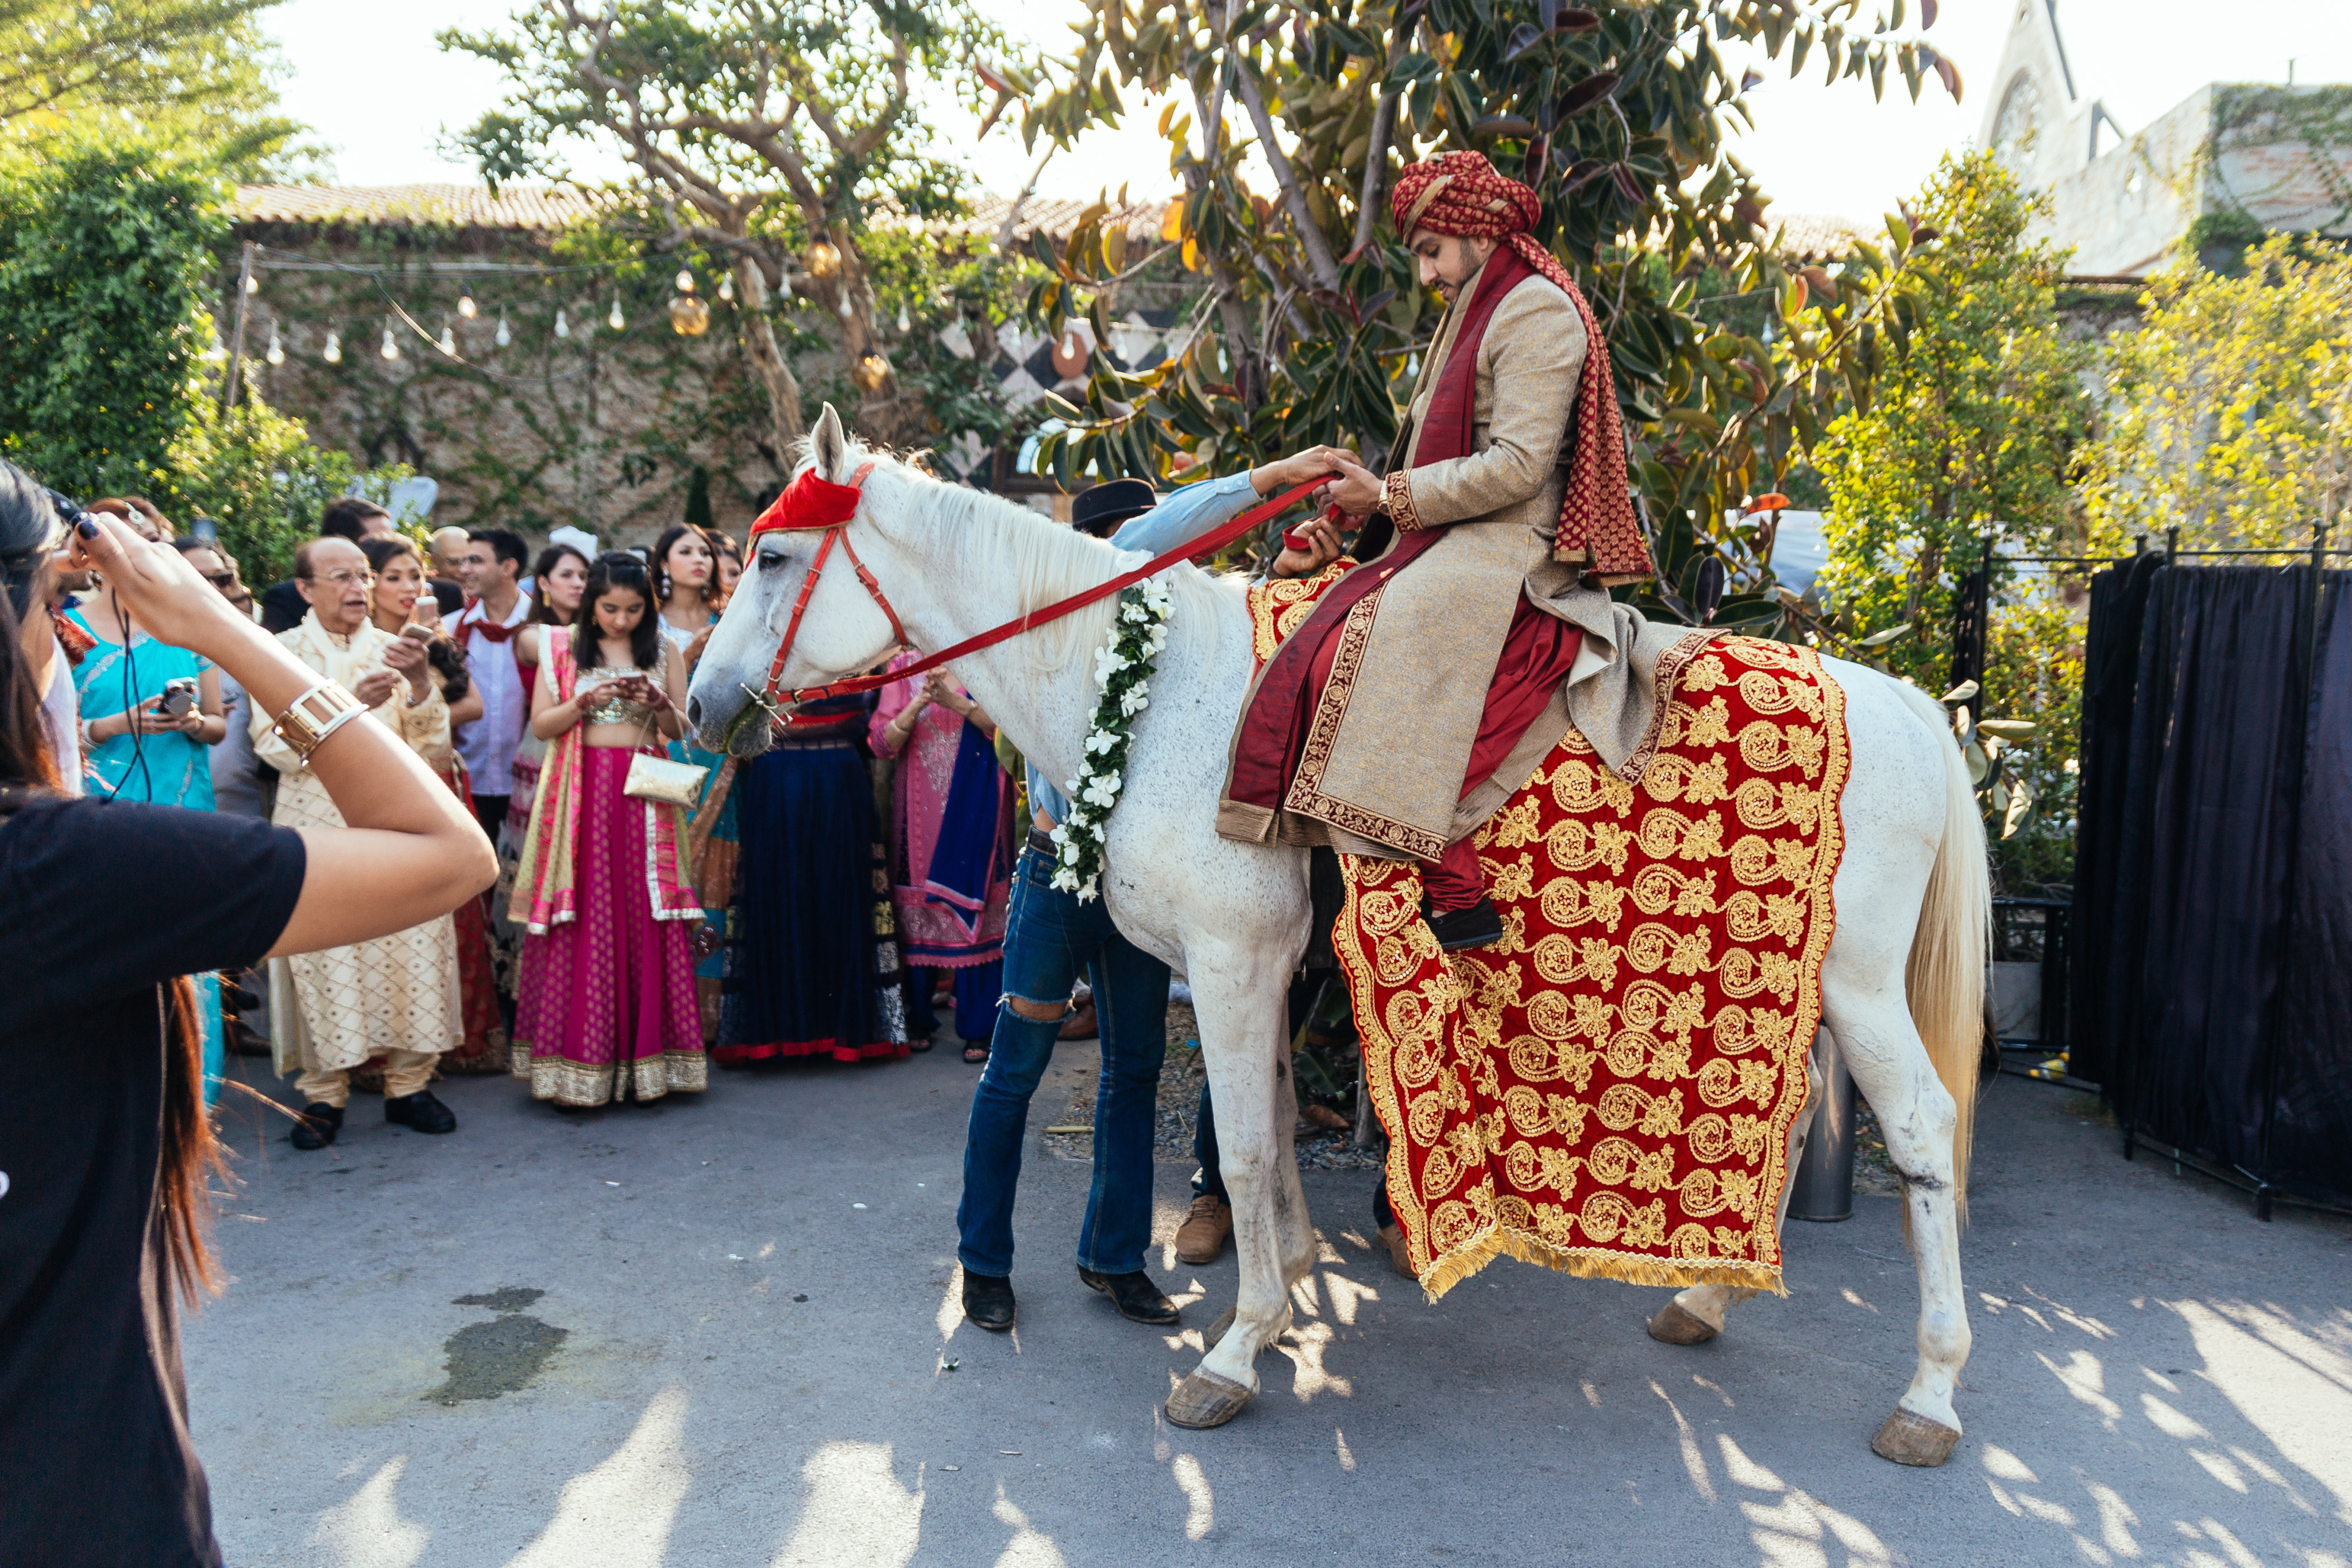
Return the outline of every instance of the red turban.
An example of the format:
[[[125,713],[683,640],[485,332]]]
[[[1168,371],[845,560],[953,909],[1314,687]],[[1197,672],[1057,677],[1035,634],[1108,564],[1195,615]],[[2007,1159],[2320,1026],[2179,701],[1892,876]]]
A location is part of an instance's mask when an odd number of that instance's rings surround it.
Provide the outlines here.
[[[1554,560],[1580,567],[1605,584],[1647,578],[1654,572],[1628,494],[1625,444],[1606,343],[1588,303],[1563,265],[1528,233],[1540,215],[1540,200],[1530,187],[1496,172],[1484,153],[1458,151],[1409,167],[1401,174],[1391,194],[1391,215],[1401,237],[1407,237],[1417,228],[1449,236],[1499,238],[1541,276],[1560,289],[1574,304],[1586,330],[1587,344],[1576,402],[1576,444],[1553,551]]]

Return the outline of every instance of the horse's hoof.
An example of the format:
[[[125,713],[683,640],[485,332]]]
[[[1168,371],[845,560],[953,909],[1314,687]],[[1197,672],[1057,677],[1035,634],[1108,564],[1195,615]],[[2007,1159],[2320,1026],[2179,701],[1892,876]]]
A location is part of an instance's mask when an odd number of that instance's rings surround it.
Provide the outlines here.
[[[1204,1349],[1213,1350],[1235,1322],[1237,1308],[1228,1308],[1215,1321],[1207,1331],[1204,1340]]]
[[[1670,1300],[1647,1323],[1647,1331],[1652,1338],[1662,1342],[1685,1346],[1700,1344],[1717,1338],[1720,1331]]]
[[[1962,1434],[1958,1429],[1897,1407],[1874,1436],[1870,1447],[1882,1458],[1899,1464],[1927,1468],[1942,1467]]]
[[[1171,1425],[1192,1429],[1213,1428],[1231,1422],[1254,1397],[1251,1389],[1204,1369],[1196,1369],[1170,1394],[1163,1411]]]

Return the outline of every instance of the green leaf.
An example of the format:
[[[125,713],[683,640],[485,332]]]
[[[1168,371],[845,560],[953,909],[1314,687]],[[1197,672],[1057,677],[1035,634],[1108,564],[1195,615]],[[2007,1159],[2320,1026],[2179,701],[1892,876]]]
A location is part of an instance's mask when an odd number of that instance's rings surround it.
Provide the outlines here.
[[[1912,629],[1912,624],[1906,622],[1879,632],[1860,640],[1856,646],[1867,648],[1885,647],[1908,635]]]
[[[1938,700],[1945,705],[1968,702],[1978,695],[1980,684],[1973,679],[1963,682],[1946,692]]]

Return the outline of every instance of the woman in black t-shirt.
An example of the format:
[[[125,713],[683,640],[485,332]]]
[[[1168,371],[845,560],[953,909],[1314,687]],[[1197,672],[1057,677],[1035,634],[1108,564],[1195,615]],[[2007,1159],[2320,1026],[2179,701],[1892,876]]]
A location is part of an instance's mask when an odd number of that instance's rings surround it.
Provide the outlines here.
[[[69,542],[77,566],[95,567],[154,637],[210,658],[248,689],[257,710],[278,714],[351,826],[294,832],[246,817],[64,797],[37,710],[54,648],[42,611],[63,521],[55,498],[0,460],[0,996],[8,998],[0,1073],[0,1563],[173,1567],[218,1564],[205,1477],[189,1441],[178,1346],[177,1297],[215,1287],[205,1243],[206,1177],[219,1167],[202,1100],[201,1047],[186,975],[380,936],[440,915],[490,884],[496,863],[475,822],[397,739],[343,699],[224,600],[169,547],[146,542],[113,518],[79,516]],[[108,921],[92,921],[86,891],[121,891]]]

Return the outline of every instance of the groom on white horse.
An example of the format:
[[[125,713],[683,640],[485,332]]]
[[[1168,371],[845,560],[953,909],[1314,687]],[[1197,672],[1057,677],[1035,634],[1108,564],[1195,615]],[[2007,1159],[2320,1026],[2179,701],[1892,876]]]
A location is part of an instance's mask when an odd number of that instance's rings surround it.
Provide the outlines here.
[[[1633,753],[1656,702],[1645,677],[1682,627],[1642,635],[1643,624],[1611,603],[1607,586],[1648,576],[1653,568],[1628,497],[1623,442],[1607,353],[1589,308],[1563,267],[1528,233],[1541,209],[1534,191],[1496,173],[1484,155],[1463,151],[1406,169],[1391,195],[1392,218],[1448,307],[1384,477],[1343,459],[1329,500],[1363,522],[1357,569],[1328,593],[1263,670],[1249,696],[1218,816],[1219,834],[1243,842],[1329,846],[1349,853],[1423,862],[1433,931],[1445,948],[1480,947],[1502,937],[1504,925],[1483,888],[1469,836],[1519,785],[1574,719],[1613,768]]]

